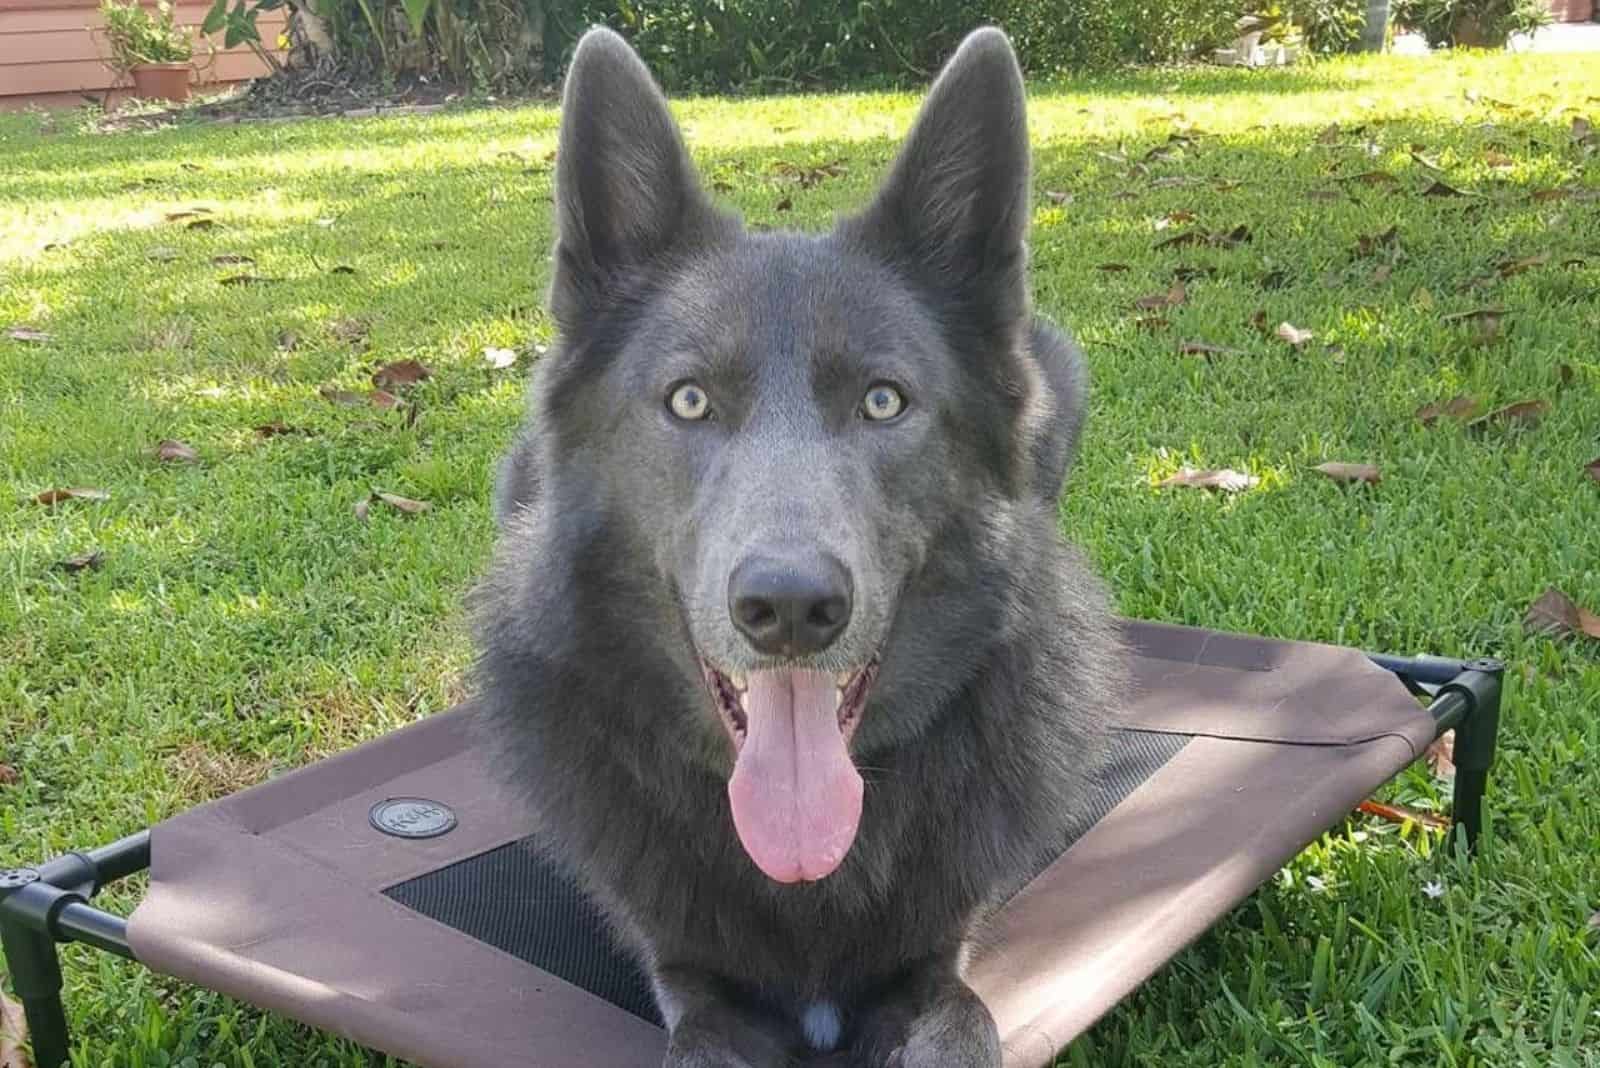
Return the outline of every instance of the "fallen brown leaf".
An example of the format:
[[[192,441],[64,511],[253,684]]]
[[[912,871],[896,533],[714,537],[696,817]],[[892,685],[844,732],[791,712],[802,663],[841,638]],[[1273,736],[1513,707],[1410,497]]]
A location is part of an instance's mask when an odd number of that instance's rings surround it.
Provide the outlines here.
[[[5,995],[4,990],[0,986],[0,1068],[33,1068],[32,1061],[24,1054],[24,1047],[30,1042],[23,1007]]]
[[[1571,136],[1574,141],[1581,142],[1587,141],[1594,136],[1594,127],[1588,118],[1581,116],[1575,116],[1571,124]]]
[[[250,256],[237,253],[225,253],[211,257],[210,264],[217,266],[232,266],[253,265],[256,261]]]
[[[295,331],[286,329],[279,332],[275,340],[277,352],[290,352],[295,350],[299,343],[299,335]]]
[[[346,264],[338,264],[331,268],[328,273],[336,275],[353,275],[357,273],[357,269],[354,266]]]
[[[1468,195],[1462,191],[1451,186],[1440,180],[1436,180],[1423,190],[1422,195],[1432,197],[1460,197]]]
[[[1361,482],[1375,485],[1381,481],[1380,471],[1375,465],[1362,463],[1326,462],[1312,469],[1335,481],[1347,483]]]
[[[1450,826],[1449,820],[1435,813],[1427,812],[1405,806],[1386,803],[1369,799],[1357,805],[1357,811],[1396,823],[1411,823],[1437,830],[1448,830]]]
[[[1356,252],[1357,256],[1364,257],[1370,256],[1382,249],[1393,247],[1398,241],[1398,225],[1392,225],[1385,230],[1371,235],[1362,235],[1358,237]]]
[[[1314,339],[1315,335],[1312,331],[1301,329],[1286,321],[1276,327],[1275,336],[1297,349],[1302,347],[1308,342]]]
[[[1575,371],[1572,365],[1568,363],[1562,363],[1557,366],[1556,373],[1558,388],[1564,389],[1572,384],[1575,377]]]
[[[1483,158],[1486,165],[1494,169],[1508,169],[1514,166],[1515,162],[1511,156],[1497,150],[1489,149],[1484,152]]]
[[[1551,586],[1530,606],[1524,618],[1524,627],[1531,634],[1559,638],[1581,635],[1600,640],[1600,617],[1579,606],[1561,590]]]
[[[1511,277],[1537,267],[1546,265],[1551,260],[1551,253],[1543,252],[1531,256],[1505,259],[1496,265],[1499,275],[1504,278]]]
[[[371,499],[380,500],[406,515],[415,515],[423,513],[431,509],[431,505],[427,502],[412,499],[382,491],[374,491]]]
[[[1441,322],[1468,324],[1474,330],[1478,343],[1490,343],[1500,335],[1506,309],[1497,307],[1483,307],[1463,312],[1443,316]]]
[[[1436,160],[1426,155],[1420,150],[1416,149],[1412,149],[1409,154],[1411,159],[1416,163],[1426,169],[1442,173],[1444,169]]]
[[[1136,328],[1152,333],[1171,327],[1171,321],[1161,316],[1145,316],[1135,320]]]
[[[1468,425],[1468,430],[1481,431],[1492,425],[1532,427],[1536,425],[1548,411],[1550,407],[1549,402],[1541,399],[1533,399],[1507,405],[1483,415]]]
[[[1165,293],[1152,294],[1135,300],[1135,307],[1141,310],[1150,311],[1156,311],[1166,308],[1182,305],[1187,299],[1187,292],[1184,283],[1180,280],[1175,282]]]
[[[1103,263],[1097,265],[1096,269],[1108,273],[1120,273],[1129,271],[1131,269],[1129,265],[1120,263]]]
[[[382,410],[390,410],[401,404],[399,398],[387,391],[379,389],[375,389],[368,394],[367,401],[373,406]]]
[[[1251,327],[1264,336],[1268,333],[1268,317],[1265,309],[1257,309],[1249,318],[1248,323]]]
[[[1572,191],[1564,187],[1535,190],[1530,196],[1533,201],[1542,203],[1562,200],[1571,196]]]
[[[1246,226],[1241,224],[1228,231],[1217,231],[1209,236],[1208,243],[1216,247],[1231,248],[1251,240],[1251,230]]]
[[[430,378],[433,372],[425,365],[413,359],[392,362],[381,367],[372,374],[372,383],[379,388],[384,389],[394,386],[410,385]]]
[[[226,286],[251,286],[275,284],[281,282],[281,278],[263,276],[247,273],[243,273],[225,277],[219,280],[219,284]]]
[[[1600,458],[1597,458],[1585,465],[1584,470],[1591,479],[1600,484]]]
[[[1471,419],[1481,411],[1481,403],[1477,398],[1464,394],[1459,394],[1444,402],[1432,402],[1417,409],[1415,416],[1425,426],[1432,426],[1442,415],[1461,420]]]
[[[1376,284],[1382,284],[1387,283],[1392,275],[1393,267],[1388,264],[1381,264],[1373,270],[1372,281]]]
[[[1259,477],[1229,469],[1199,470],[1184,465],[1179,471],[1157,483],[1157,488],[1176,486],[1219,490],[1231,493],[1241,492],[1259,484]]]
[[[155,454],[156,459],[163,462],[178,463],[195,463],[199,462],[199,456],[193,448],[184,442],[173,439],[164,439],[156,445]]]
[[[20,780],[20,773],[13,767],[7,764],[0,763],[0,786],[5,786],[16,785]],[[4,1062],[0,1060],[0,1068],[4,1068]]]
[[[1157,250],[1202,244],[1207,241],[1207,235],[1201,230],[1188,230],[1176,234],[1157,242],[1152,248]]]
[[[26,343],[32,343],[39,344],[48,343],[54,340],[54,336],[47,332],[20,326],[7,327],[6,336],[11,340]]]
[[[203,207],[195,207],[189,209],[177,210],[165,213],[165,221],[176,222],[194,219],[211,214],[211,209]]]
[[[1245,355],[1244,351],[1216,345],[1197,340],[1181,340],[1178,345],[1178,354],[1183,355],[1198,355],[1208,357],[1223,355]]]
[[[1319,132],[1316,138],[1316,143],[1324,145],[1332,145],[1337,144],[1340,139],[1341,133],[1340,127],[1338,123],[1332,123]]]
[[[1446,732],[1428,745],[1424,753],[1424,758],[1435,778],[1447,780],[1453,778],[1456,770],[1453,761],[1453,751],[1456,732],[1452,729]]]
[[[104,560],[104,551],[96,549],[89,552],[76,555],[57,562],[52,566],[56,569],[68,573],[76,573],[85,570],[99,570]]]
[[[1196,221],[1197,217],[1194,212],[1182,209],[1177,209],[1168,213],[1156,221],[1156,228],[1160,230],[1172,226]]]
[[[1073,193],[1064,191],[1046,190],[1044,193],[1045,198],[1054,204],[1059,205],[1069,204],[1074,200],[1075,196]]]
[[[104,490],[92,488],[53,488],[41,492],[30,499],[36,504],[51,506],[69,500],[81,500],[98,502],[110,499],[110,494]]]
[[[218,224],[215,220],[208,218],[197,218],[186,223],[185,228],[191,230],[199,230],[204,231],[216,228]]]
[[[774,211],[779,212],[787,212],[792,210],[793,204],[791,197],[785,196],[776,203]]]
[[[264,440],[279,436],[305,434],[309,432],[302,428],[294,427],[286,424],[281,421],[273,421],[254,427],[254,433],[260,439]]]

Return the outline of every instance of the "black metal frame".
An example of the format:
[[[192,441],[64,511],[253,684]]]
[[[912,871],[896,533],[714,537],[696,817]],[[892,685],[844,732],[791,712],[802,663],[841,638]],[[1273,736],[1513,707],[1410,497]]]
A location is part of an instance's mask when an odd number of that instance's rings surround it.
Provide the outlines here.
[[[37,1068],[58,1068],[68,1060],[69,1042],[57,945],[77,941],[135,961],[127,939],[125,919],[90,905],[88,900],[105,885],[150,867],[150,831],[142,831],[96,850],[69,853],[36,867],[0,870],[0,937],[17,996],[23,1006]],[[1482,830],[1482,804],[1498,738],[1504,664],[1494,658],[1464,661],[1428,656],[1410,658],[1368,653],[1371,660],[1394,673],[1417,697],[1426,698],[1437,736],[1455,729],[1454,760],[1456,769],[1452,815],[1468,849],[1474,850]]]

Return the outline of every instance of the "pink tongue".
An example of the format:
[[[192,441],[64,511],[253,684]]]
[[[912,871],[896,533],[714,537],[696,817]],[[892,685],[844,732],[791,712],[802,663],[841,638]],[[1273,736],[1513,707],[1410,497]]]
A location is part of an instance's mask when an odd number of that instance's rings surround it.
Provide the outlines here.
[[[728,788],[736,830],[749,856],[766,875],[781,883],[823,879],[838,867],[856,837],[862,806],[863,783],[850,758],[837,721],[837,695],[832,676],[821,672],[793,670],[757,671],[749,676],[747,730]]]

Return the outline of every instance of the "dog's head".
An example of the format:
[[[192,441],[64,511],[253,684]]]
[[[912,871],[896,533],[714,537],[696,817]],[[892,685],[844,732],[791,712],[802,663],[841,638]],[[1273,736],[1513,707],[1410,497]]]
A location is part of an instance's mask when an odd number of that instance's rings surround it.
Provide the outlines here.
[[[914,738],[972,672],[1012,592],[1004,554],[1018,510],[1055,501],[1077,419],[1063,416],[1033,354],[1024,240],[1030,206],[1023,82],[1009,42],[992,28],[970,35],[939,77],[890,175],[870,206],[824,235],[747,233],[705,196],[662,96],[638,58],[615,33],[595,29],[580,42],[566,83],[557,175],[558,232],[551,300],[564,343],[541,372],[540,431],[549,445],[542,483],[580,498],[630,545],[675,620],[652,620],[657,631],[684,633],[679,668],[704,686],[690,723],[673,724],[727,770],[735,826],[751,859],[776,881],[818,880],[837,868],[856,835],[864,788],[853,757]]]

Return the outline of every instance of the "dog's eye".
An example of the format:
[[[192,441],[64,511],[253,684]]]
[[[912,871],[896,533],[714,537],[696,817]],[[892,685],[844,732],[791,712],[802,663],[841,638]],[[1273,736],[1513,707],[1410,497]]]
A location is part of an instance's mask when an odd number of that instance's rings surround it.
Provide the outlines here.
[[[873,421],[886,421],[894,419],[902,412],[905,406],[905,401],[901,393],[893,386],[886,383],[876,383],[869,388],[862,402],[861,410],[864,417]]]
[[[668,399],[668,408],[677,418],[687,421],[694,421],[706,419],[710,413],[709,399],[701,388],[692,382],[681,384],[674,388]]]

